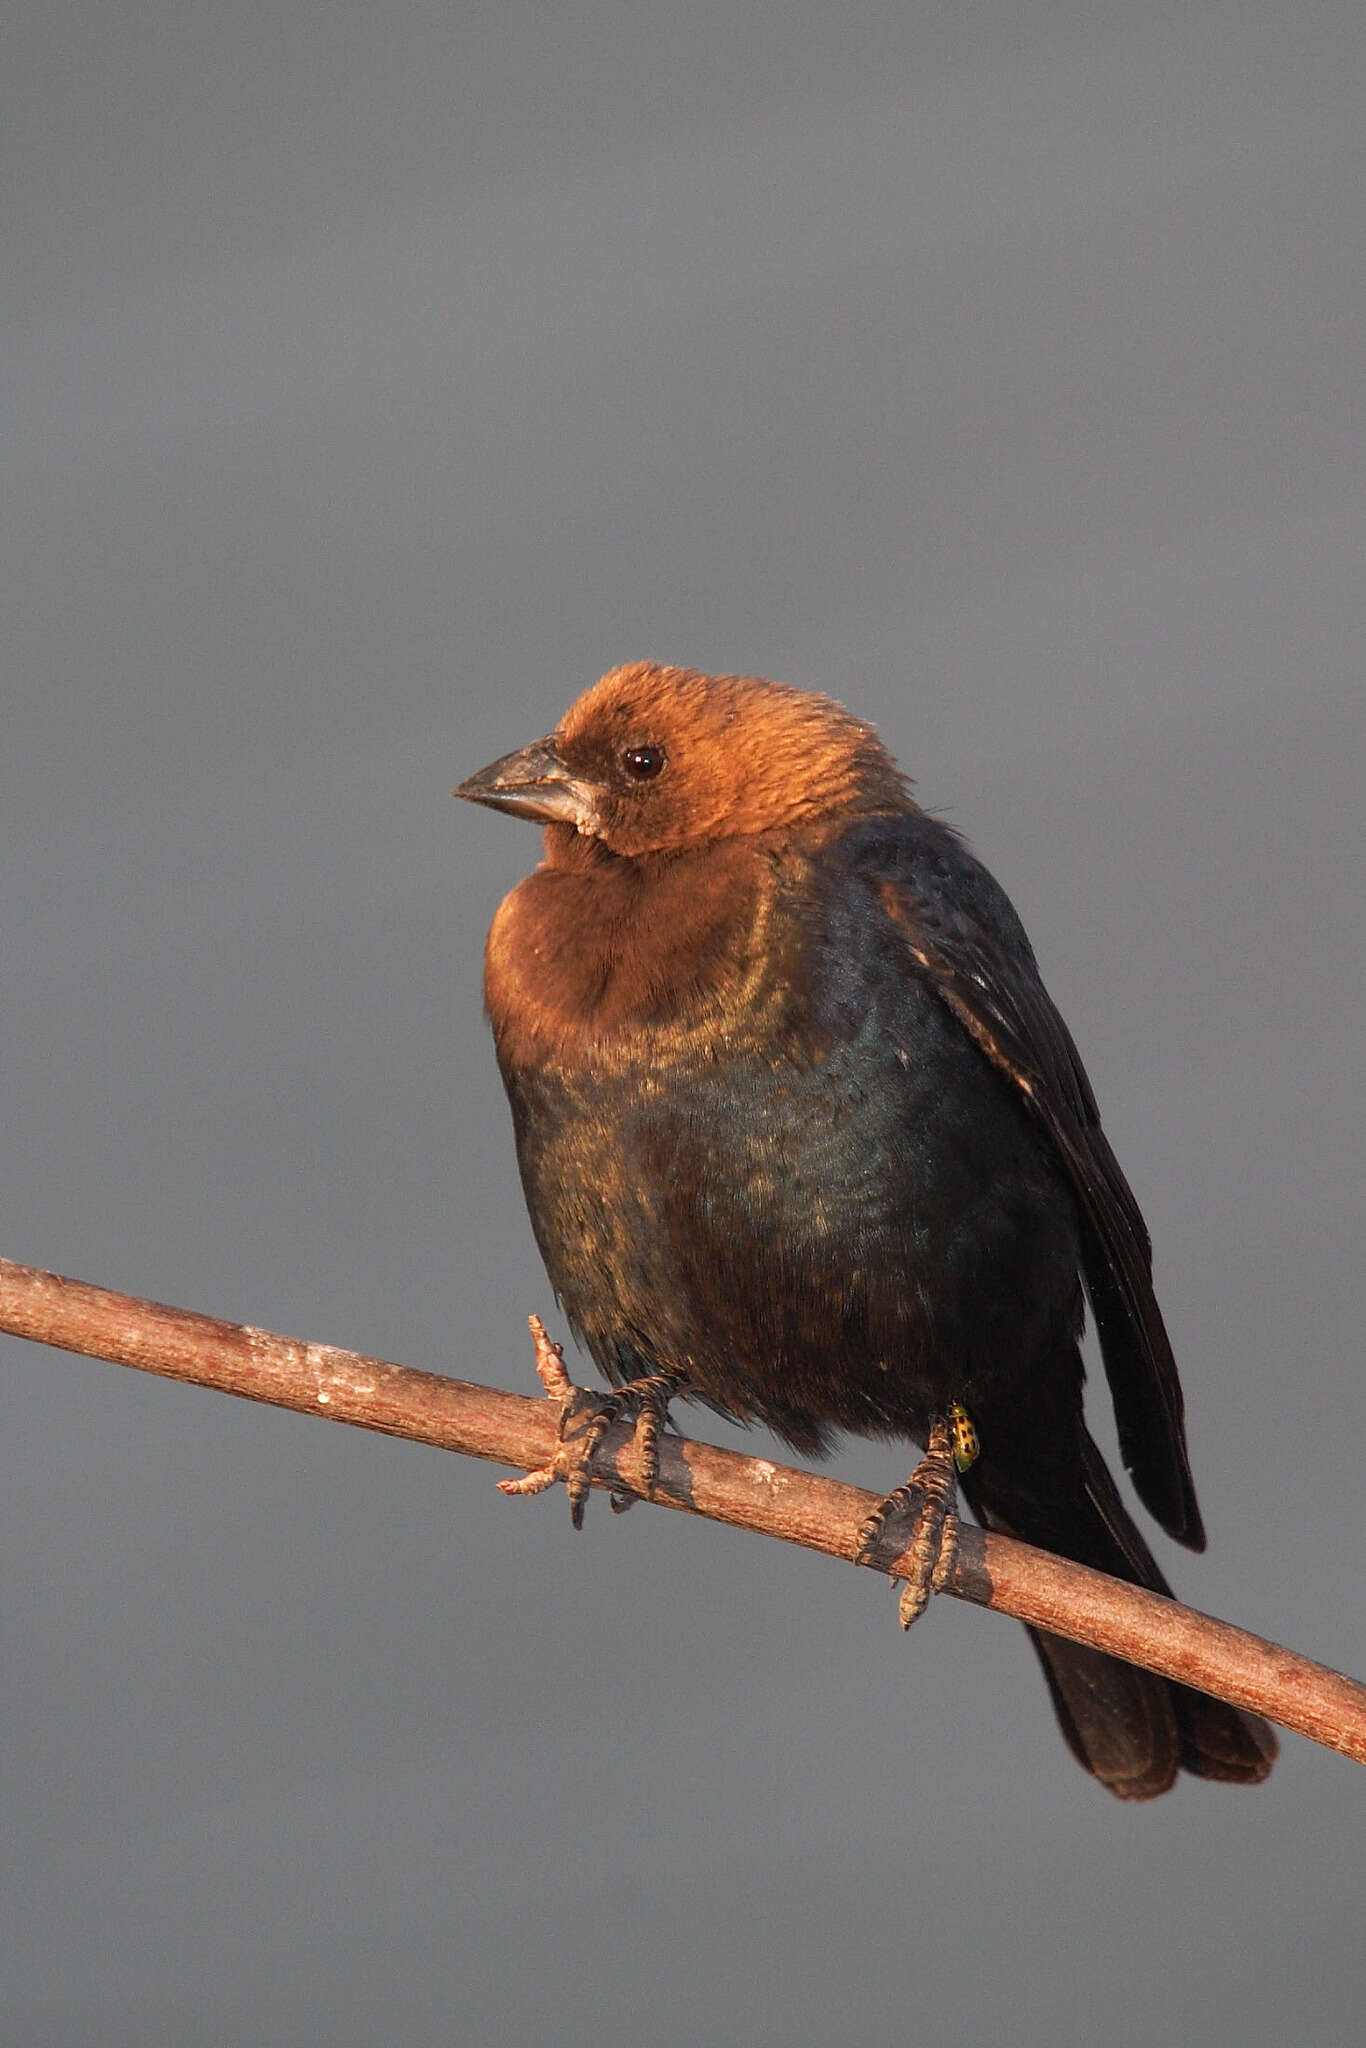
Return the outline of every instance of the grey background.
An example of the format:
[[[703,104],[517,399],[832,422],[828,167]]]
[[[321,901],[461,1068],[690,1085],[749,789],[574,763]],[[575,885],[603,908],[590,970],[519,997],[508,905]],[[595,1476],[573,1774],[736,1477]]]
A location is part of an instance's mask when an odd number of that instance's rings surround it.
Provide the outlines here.
[[[827,687],[864,712],[1010,887],[1082,1048],[1153,1231],[1213,1547],[1171,1569],[1196,1602],[1362,1672],[1361,1088],[1366,19],[1357,4],[757,5],[110,5],[13,9],[4,62],[3,1252],[123,1289],[532,1391],[523,1316],[550,1302],[525,1222],[479,992],[480,944],[496,900],[536,858],[533,831],[448,802],[457,778],[543,730],[603,667],[643,655]],[[1335,2043],[1360,2034],[1366,1779],[1298,1739],[1258,1793],[1191,1785],[1144,1811],[1114,1805],[1067,1758],[1018,1629],[944,1601],[906,1642],[874,1577],[646,1510],[571,1538],[561,1500],[504,1503],[488,1468],[5,1342],[4,2038],[23,2044],[941,2041]],[[837,1468],[870,1486],[903,1476],[896,1448],[852,1445]]]

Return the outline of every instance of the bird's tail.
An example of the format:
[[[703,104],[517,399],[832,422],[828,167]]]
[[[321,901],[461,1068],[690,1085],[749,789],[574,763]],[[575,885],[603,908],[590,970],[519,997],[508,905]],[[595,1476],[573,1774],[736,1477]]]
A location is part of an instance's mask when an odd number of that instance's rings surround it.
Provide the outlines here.
[[[1253,1783],[1267,1777],[1277,1752],[1277,1740],[1268,1723],[1209,1696],[1069,1640],[1030,1627],[1064,1737],[1080,1763],[1119,1798],[1148,1799],[1168,1790],[1179,1770],[1226,1782]],[[1080,1486],[1075,1462],[1048,1470],[1046,1486],[1038,1469],[1024,1462],[999,1470],[992,1464],[989,1447],[961,1484],[967,1500],[983,1524],[1157,1593],[1170,1595],[1171,1590],[1123,1504],[1098,1448],[1082,1429]]]

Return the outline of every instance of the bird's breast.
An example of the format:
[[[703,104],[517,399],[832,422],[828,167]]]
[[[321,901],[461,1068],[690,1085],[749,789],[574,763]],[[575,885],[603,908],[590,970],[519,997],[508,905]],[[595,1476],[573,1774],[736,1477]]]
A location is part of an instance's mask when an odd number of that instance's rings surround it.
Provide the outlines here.
[[[799,1034],[805,976],[798,937],[781,908],[782,894],[772,861],[750,845],[731,844],[704,857],[612,862],[571,870],[543,864],[503,901],[490,931],[485,962],[486,1003],[504,1070],[547,1066],[610,1072],[675,1068],[716,1048],[773,1042]]]

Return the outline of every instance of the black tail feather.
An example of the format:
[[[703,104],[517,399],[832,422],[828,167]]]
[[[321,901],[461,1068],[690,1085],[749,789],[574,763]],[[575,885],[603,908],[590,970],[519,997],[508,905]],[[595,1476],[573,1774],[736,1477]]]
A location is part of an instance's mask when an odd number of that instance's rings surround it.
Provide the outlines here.
[[[1039,1630],[1027,1630],[1044,1670],[1062,1733],[1079,1762],[1118,1797],[1137,1800],[1157,1796],[1170,1788],[1179,1770],[1223,1782],[1253,1783],[1266,1777],[1277,1753],[1276,1736],[1264,1720],[1108,1655]],[[963,1482],[964,1495],[984,1524],[1168,1597],[1172,1591],[1121,1500],[1098,1449],[1083,1428],[1080,1461],[1085,1487],[1078,1491],[1076,1447],[1064,1466],[1050,1461],[1045,1488],[1036,1465],[1023,1461],[1003,1473],[994,1467],[988,1450]]]

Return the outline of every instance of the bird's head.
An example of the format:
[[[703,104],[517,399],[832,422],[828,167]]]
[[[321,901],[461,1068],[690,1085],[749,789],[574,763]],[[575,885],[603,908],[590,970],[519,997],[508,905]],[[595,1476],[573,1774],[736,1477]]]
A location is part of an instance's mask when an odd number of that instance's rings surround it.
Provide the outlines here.
[[[872,728],[827,697],[750,677],[718,675],[637,662],[611,671],[576,700],[550,735],[470,776],[454,794],[597,842],[617,856],[631,858],[842,817],[893,812],[907,805],[907,783]]]

